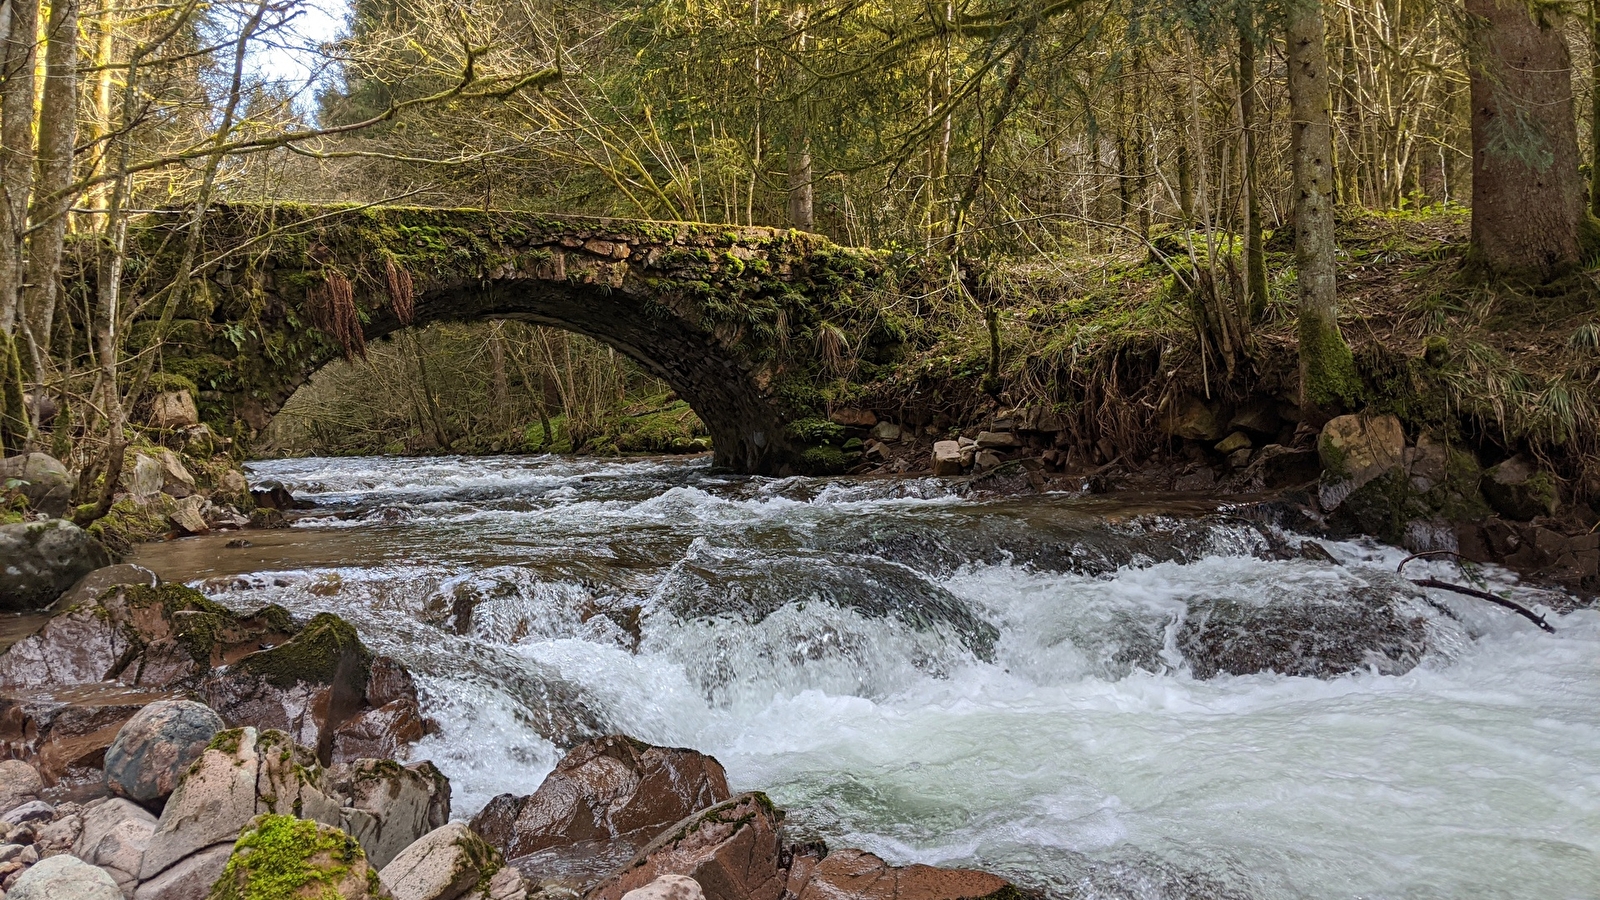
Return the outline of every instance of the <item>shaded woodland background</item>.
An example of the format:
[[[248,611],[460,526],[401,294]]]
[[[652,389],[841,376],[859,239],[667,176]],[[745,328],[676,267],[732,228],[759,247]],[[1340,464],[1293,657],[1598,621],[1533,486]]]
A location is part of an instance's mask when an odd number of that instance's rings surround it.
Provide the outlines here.
[[[89,467],[113,465],[125,431],[153,390],[207,390],[163,369],[161,344],[205,299],[187,278],[146,284],[125,236],[138,211],[238,202],[405,203],[769,225],[821,232],[841,243],[898,249],[931,274],[932,291],[897,299],[891,313],[941,330],[907,365],[931,378],[966,379],[1004,403],[1062,402],[1062,368],[1105,377],[1121,349],[1141,341],[1188,347],[1173,357],[1210,385],[1252,368],[1273,334],[1299,334],[1302,386],[1320,409],[1358,406],[1361,399],[1335,312],[1335,267],[1449,259],[1405,296],[1418,337],[1472,320],[1479,327],[1533,303],[1570,324],[1572,355],[1594,323],[1586,182],[1600,126],[1595,11],[1591,3],[1398,0],[1054,0],[591,0],[356,0],[340,40],[303,49],[316,68],[307,85],[261,77],[260,54],[298,43],[296,1],[5,0],[5,243],[0,249],[0,331],[15,337],[17,382],[60,401],[50,427],[10,400],[5,446],[48,445]],[[416,452],[427,450],[700,450],[704,431],[665,387],[592,340],[513,323],[433,327],[371,348],[365,360],[328,367],[296,398],[259,445],[267,451]],[[1592,383],[1566,359],[1508,386],[1464,381],[1460,392],[1536,414],[1554,385],[1567,400],[1554,431],[1593,431]],[[869,390],[848,346],[836,346],[839,401]],[[74,287],[63,246],[96,255],[96,292]],[[1391,223],[1389,256],[1369,247],[1373,213]],[[1504,367],[1486,343],[1482,372]],[[205,269],[193,240],[187,269]]]

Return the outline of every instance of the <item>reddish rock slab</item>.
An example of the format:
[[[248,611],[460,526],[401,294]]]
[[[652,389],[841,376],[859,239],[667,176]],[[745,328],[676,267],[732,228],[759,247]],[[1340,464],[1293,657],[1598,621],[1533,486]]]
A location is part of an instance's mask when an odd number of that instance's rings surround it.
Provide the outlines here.
[[[111,684],[90,684],[43,690],[6,692],[0,699],[0,755],[33,763],[47,787],[64,781],[97,778],[107,752],[122,727],[148,704],[177,697],[176,692],[129,688]]]
[[[587,900],[619,900],[629,891],[644,887],[665,874],[685,875],[700,884],[707,900],[779,900],[784,894],[789,872],[782,864],[779,825],[782,815],[762,793],[747,793],[688,817],[674,825],[644,848],[624,869],[602,882],[587,895]]]
[[[918,864],[904,867],[892,866],[876,855],[859,850],[846,849],[829,853],[822,858],[797,854],[790,869],[787,890],[795,900],[995,900],[1024,896],[1009,881],[994,874],[974,870],[941,868]]]
[[[624,840],[638,848],[684,817],[728,799],[731,795],[723,768],[714,758],[692,750],[652,746],[623,736],[610,736],[583,743],[568,753],[533,795],[519,798],[508,794],[497,797],[472,821],[472,829],[512,859],[552,848]]]

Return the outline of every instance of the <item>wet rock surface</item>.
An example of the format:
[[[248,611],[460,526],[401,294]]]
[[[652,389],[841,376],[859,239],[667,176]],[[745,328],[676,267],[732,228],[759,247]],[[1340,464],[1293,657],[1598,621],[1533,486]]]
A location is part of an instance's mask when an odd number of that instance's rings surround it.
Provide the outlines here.
[[[48,607],[80,579],[97,569],[110,565],[112,561],[109,551],[90,535],[66,520],[55,519],[0,526],[0,601],[0,611],[26,611]]]
[[[105,771],[108,784],[113,792],[143,804],[160,804],[170,795],[183,775],[198,758],[214,736],[225,728],[224,720],[209,707],[193,701],[174,700],[153,703],[143,708],[122,727],[105,755]]]
[[[1365,589],[1346,597],[1321,599],[1302,597],[1269,605],[1230,599],[1200,599],[1191,601],[1175,641],[1195,678],[1275,672],[1283,675],[1326,678],[1369,669],[1385,674],[1402,674],[1417,666],[1429,648],[1427,616],[1421,603],[1392,588]]]
[[[610,869],[626,861],[665,828],[693,813],[731,797],[723,767],[714,759],[691,750],[656,747],[622,736],[615,735],[584,743],[568,753],[533,795],[518,798],[508,794],[496,797],[472,819],[472,828],[527,872],[556,877],[575,887],[586,887]]]

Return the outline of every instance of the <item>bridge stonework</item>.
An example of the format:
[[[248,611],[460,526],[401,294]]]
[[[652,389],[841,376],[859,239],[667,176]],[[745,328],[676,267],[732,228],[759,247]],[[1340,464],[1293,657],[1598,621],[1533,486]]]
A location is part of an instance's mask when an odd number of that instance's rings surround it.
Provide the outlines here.
[[[894,343],[874,309],[893,266],[885,253],[842,248],[814,235],[761,228],[568,217],[493,211],[299,205],[285,207],[221,206],[209,211],[203,224],[203,264],[162,349],[163,370],[195,381],[206,420],[238,431],[259,430],[318,368],[403,328],[444,321],[519,320],[580,333],[616,348],[670,385],[701,417],[711,433],[717,463],[741,472],[775,474],[836,472],[851,462],[839,432],[826,424],[823,389],[833,376],[824,364],[824,347],[844,343],[858,352]],[[131,288],[171,280],[187,215],[150,215],[136,229],[142,275]]]

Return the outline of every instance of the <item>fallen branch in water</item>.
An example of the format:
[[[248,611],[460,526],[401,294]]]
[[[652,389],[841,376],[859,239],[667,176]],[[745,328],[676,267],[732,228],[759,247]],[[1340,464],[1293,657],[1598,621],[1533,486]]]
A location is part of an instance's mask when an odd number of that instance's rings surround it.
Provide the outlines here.
[[[1546,632],[1554,634],[1555,630],[1543,617],[1513,600],[1491,593],[1431,578],[1410,579],[1411,583],[1423,587],[1448,591],[1484,600],[1515,612],[1532,622]],[[1407,557],[1397,566],[1397,574],[1401,573],[1405,565],[1414,559],[1441,556],[1450,556],[1461,560],[1460,554],[1450,551],[1439,550],[1415,554]]]

